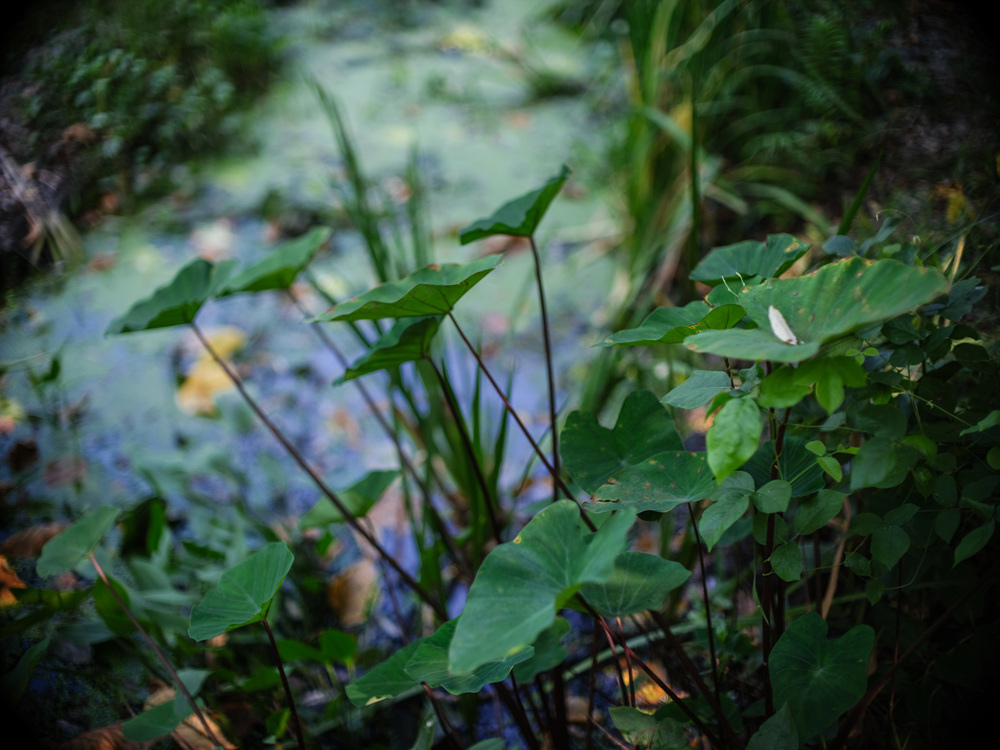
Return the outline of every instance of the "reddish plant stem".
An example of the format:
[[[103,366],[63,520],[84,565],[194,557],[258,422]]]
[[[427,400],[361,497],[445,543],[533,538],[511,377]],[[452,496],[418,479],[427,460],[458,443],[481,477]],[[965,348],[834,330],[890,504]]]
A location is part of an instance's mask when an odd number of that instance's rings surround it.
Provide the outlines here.
[[[426,693],[436,715],[452,747],[456,750],[465,750],[465,745],[455,728],[441,707],[439,702],[432,689],[427,683],[420,683]]]
[[[120,597],[103,570],[92,552],[89,558],[99,576],[110,592],[122,610],[152,650],[186,700],[201,723],[207,737],[216,745],[222,744],[215,735],[195,700],[172,665],[150,636],[141,625],[128,607]]]
[[[325,483],[249,394],[239,377],[212,347],[193,320],[190,324],[201,343],[234,384],[242,397],[298,465],[309,476],[320,491],[328,497],[347,522],[397,573],[406,584],[429,606],[442,621],[448,620],[446,609],[397,562],[380,544],[374,536],[363,527],[335,493]]]

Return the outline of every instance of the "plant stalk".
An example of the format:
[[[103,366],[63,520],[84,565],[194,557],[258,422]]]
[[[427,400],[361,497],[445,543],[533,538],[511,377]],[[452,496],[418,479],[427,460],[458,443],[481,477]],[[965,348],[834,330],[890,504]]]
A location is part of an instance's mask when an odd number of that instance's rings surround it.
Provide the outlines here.
[[[549,409],[551,430],[552,452],[552,470],[553,476],[558,477],[560,473],[560,458],[559,454],[555,386],[553,368],[553,361],[547,312],[540,256],[533,235],[529,239],[534,259],[536,280],[540,307],[549,396]],[[553,482],[553,503],[559,499],[559,483]]]
[[[305,746],[305,742],[304,735],[294,699],[272,629],[265,616],[260,621],[266,630],[273,654],[274,653],[277,666],[292,717],[292,723],[296,736],[299,748],[304,750]]]

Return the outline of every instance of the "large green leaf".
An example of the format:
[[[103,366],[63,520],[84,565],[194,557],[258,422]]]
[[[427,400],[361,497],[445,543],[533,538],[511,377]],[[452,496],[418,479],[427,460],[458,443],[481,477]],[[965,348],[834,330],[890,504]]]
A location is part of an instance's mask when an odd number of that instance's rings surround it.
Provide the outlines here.
[[[720,371],[712,371],[696,370],[683,382],[664,396],[661,402],[678,408],[693,409],[709,404],[719,395],[734,389],[728,372]]]
[[[776,705],[788,703],[801,741],[806,742],[822,732],[864,696],[867,683],[868,660],[874,643],[874,630],[866,625],[855,626],[834,643],[827,639],[827,623],[817,613],[809,613],[794,621],[774,646],[770,656],[769,668]]]
[[[247,559],[222,573],[218,582],[192,610],[190,621],[189,634],[195,641],[202,641],[234,629],[263,619],[272,600],[292,565],[293,556],[284,542],[274,542],[254,553]]]
[[[689,336],[703,330],[732,328],[744,318],[745,312],[737,305],[728,305],[712,308],[700,301],[694,301],[682,308],[672,307],[662,307],[655,310],[636,328],[623,330],[615,333],[604,340],[598,346],[650,345],[660,343],[679,343]]]
[[[504,659],[534,642],[537,636],[552,624],[558,611],[583,583],[605,581],[612,575],[615,557],[626,546],[626,534],[634,522],[634,514],[623,511],[610,516],[596,532],[590,532],[584,523],[578,505],[569,501],[560,501],[550,505],[533,518],[514,541],[499,545],[485,559],[470,589],[464,611],[456,629],[450,648],[450,671],[456,674],[469,673],[484,664]]]
[[[202,306],[229,277],[234,264],[227,262],[216,266],[200,258],[194,260],[179,270],[171,282],[155,290],[151,296],[134,304],[127,312],[113,320],[106,330],[106,335],[143,331],[192,323]]]
[[[585,491],[592,494],[610,479],[624,470],[642,463],[665,451],[679,451],[683,449],[683,443],[670,416],[650,391],[635,391],[628,396],[622,406],[613,430],[601,427],[594,416],[588,412],[574,411],[569,415],[560,436],[561,453],[564,465],[571,476]]]
[[[586,582],[580,589],[587,602],[603,615],[617,617],[630,615],[649,610],[659,609],[667,595],[674,589],[682,585],[690,577],[690,572],[679,563],[667,560],[659,556],[636,551],[619,553],[615,559],[612,574],[606,581],[600,583]]]
[[[765,279],[779,276],[808,251],[810,245],[786,234],[769,235],[766,242],[749,240],[714,249],[708,253],[690,274],[691,278],[715,286],[731,279],[737,280],[741,277],[745,280],[757,276]]]
[[[354,518],[362,518],[375,505],[399,474],[397,470],[377,470],[371,472],[350,487],[337,493],[338,497]],[[340,511],[328,497],[322,497],[300,520],[300,528],[304,530],[342,522],[346,520]]]
[[[375,342],[367,352],[356,360],[334,384],[337,385],[367,374],[395,367],[405,363],[421,359],[428,355],[430,346],[439,327],[442,318],[438,316],[428,316],[417,318],[409,318],[397,321],[393,327]]]
[[[587,509],[596,512],[614,511],[627,508],[639,512],[647,511],[666,512],[680,505],[701,500],[709,496],[717,485],[709,467],[705,453],[682,451],[667,451],[628,467],[615,475],[593,493],[592,502],[586,505]]]
[[[39,557],[36,569],[39,576],[46,577],[60,574],[75,567],[80,561],[87,557],[114,523],[120,513],[116,508],[109,506],[99,506],[69,526],[45,544]]]
[[[703,512],[698,524],[699,532],[709,552],[721,538],[725,532],[739,520],[749,508],[751,496],[754,490],[754,481],[747,473],[738,471],[726,477],[712,493],[712,502]]]
[[[931,300],[947,290],[947,282],[936,269],[911,267],[891,259],[869,261],[856,257],[830,264],[807,276],[788,279],[770,279],[759,285],[743,287],[738,295],[738,301],[758,328],[700,332],[684,342],[695,351],[741,359],[798,362],[814,356],[823,343],[868,325],[897,316]],[[773,331],[771,307],[778,312],[792,333],[796,343],[788,343]]]
[[[280,244],[264,259],[236,274],[223,284],[215,296],[223,297],[240,293],[288,289],[302,270],[308,265],[320,247],[327,242],[331,234],[331,229],[324,227],[315,227],[304,235]]]
[[[337,305],[327,312],[315,317],[312,322],[335,321],[350,321],[392,318],[400,318],[447,314],[462,297],[485,276],[500,265],[502,261],[500,255],[491,255],[466,264],[444,264],[427,266],[398,281],[386,283],[361,295]]]
[[[526,647],[501,660],[480,665],[472,673],[465,675],[454,675],[449,670],[449,648],[460,617],[446,623],[433,635],[422,640],[418,648],[407,662],[405,670],[417,683],[425,683],[432,687],[441,687],[455,695],[479,692],[485,685],[505,680],[513,666],[531,658],[534,653],[533,647]]]
[[[559,174],[551,178],[540,188],[525,194],[504,204],[490,217],[478,220],[460,231],[460,241],[462,245],[484,238],[496,235],[532,236],[547,210],[569,176],[570,172],[569,168],[563,164]]]

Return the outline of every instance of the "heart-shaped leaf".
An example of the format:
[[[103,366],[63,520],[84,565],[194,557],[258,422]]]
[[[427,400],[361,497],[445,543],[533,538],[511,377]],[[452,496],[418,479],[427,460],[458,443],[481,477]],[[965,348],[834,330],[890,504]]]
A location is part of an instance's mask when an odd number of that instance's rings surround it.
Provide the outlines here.
[[[706,443],[708,463],[716,478],[720,480],[739,468],[752,457],[757,448],[762,431],[762,425],[759,406],[750,398],[735,398],[726,402],[716,415],[715,419],[706,436]]]
[[[460,231],[460,243],[464,245],[477,240],[495,235],[532,236],[545,214],[548,208],[570,175],[569,167],[563,165],[559,174],[551,178],[540,188],[525,194],[504,204],[490,217],[478,220]]]
[[[728,305],[712,308],[700,301],[694,301],[682,308],[672,307],[662,307],[655,310],[636,328],[624,330],[614,333],[597,346],[625,346],[679,343],[689,336],[703,330],[732,328],[742,320],[746,313],[737,305]]]
[[[338,385],[366,374],[392,368],[408,362],[419,360],[429,354],[430,346],[441,323],[441,316],[428,316],[419,318],[408,318],[399,321],[376,342],[372,346],[368,352],[357,359],[334,384]]]
[[[709,552],[721,538],[724,533],[740,519],[749,508],[750,497],[754,489],[753,479],[744,472],[735,472],[724,479],[712,494],[712,504],[702,513],[698,527],[703,541]]]
[[[288,289],[302,270],[309,264],[320,247],[329,240],[331,229],[324,227],[315,227],[304,235],[280,244],[264,259],[232,276],[217,292],[216,297],[224,297],[240,293]]]
[[[327,312],[315,317],[311,322],[368,320],[390,318],[401,318],[447,314],[464,295],[483,278],[502,263],[501,255],[491,255],[466,264],[444,264],[427,266],[398,281],[386,283],[361,295],[337,305]]]
[[[242,562],[222,573],[218,582],[192,610],[188,634],[196,641],[203,641],[234,629],[260,620],[266,616],[268,607],[292,565],[293,555],[283,542],[274,542],[256,552]]]
[[[738,301],[758,328],[720,331],[702,331],[684,342],[695,351],[742,359],[798,362],[814,356],[822,344],[862,327],[895,317],[931,300],[947,290],[947,282],[936,269],[911,267],[890,259],[870,261],[855,257],[830,264],[809,275],[790,279],[770,279],[759,285],[744,287],[738,295]],[[770,308],[779,312],[798,343],[787,343],[772,331]]]
[[[393,470],[378,470],[371,472],[350,487],[337,493],[338,497],[354,518],[362,518],[379,500],[391,484],[398,476],[400,472]],[[300,528],[304,530],[344,522],[346,519],[329,498],[323,497],[300,519]]]
[[[728,373],[721,371],[710,371],[696,370],[685,381],[665,395],[661,402],[678,408],[693,409],[707,405],[722,393],[730,391],[733,387]]]
[[[571,501],[560,501],[550,505],[532,519],[514,541],[499,545],[485,559],[470,589],[464,611],[456,628],[450,647],[450,672],[456,674],[470,673],[483,664],[502,660],[533,643],[537,636],[552,624],[558,611],[585,581],[602,582],[611,576],[615,558],[626,544],[626,535],[636,517],[630,512],[620,512],[608,517],[597,532],[590,532],[580,517],[579,507]]]
[[[561,454],[564,464],[572,477],[584,490],[591,494],[613,477],[628,468],[640,464],[665,451],[683,451],[683,443],[670,416],[650,391],[637,391],[629,394],[621,408],[614,429],[602,428],[592,414],[580,411],[571,412],[560,435]]]
[[[769,718],[751,738],[747,746],[747,750],[798,750],[800,746],[797,729],[789,707],[786,702],[775,714]]]
[[[787,234],[768,235],[766,242],[749,240],[714,249],[708,253],[690,274],[690,278],[712,285],[722,284],[724,280],[744,278],[744,280],[757,276],[765,279],[779,276],[808,251],[810,245]]]
[[[658,454],[646,460],[627,467],[613,476],[593,493],[592,500],[586,507],[593,512],[607,512],[626,508],[639,512],[649,511],[666,512],[683,504],[700,501],[712,493],[716,485],[704,453],[681,451],[672,451]]]
[[[867,681],[868,660],[874,643],[874,630],[866,625],[857,625],[833,643],[827,639],[827,623],[817,613],[809,613],[794,621],[777,642],[771,652],[769,665],[775,704],[788,703],[801,741],[807,742],[828,727],[865,695]]]
[[[690,576],[690,572],[679,563],[667,560],[659,556],[635,551],[621,553],[616,556],[611,577],[601,583],[586,582],[580,589],[587,602],[603,615],[617,617],[630,615],[649,610],[658,610],[669,592],[682,585]]]
[[[113,525],[119,514],[116,508],[109,506],[99,506],[82,517],[44,544],[36,568],[38,575],[44,578],[60,574],[71,569],[88,556],[104,535]]]
[[[106,330],[106,335],[126,333],[170,327],[192,323],[201,307],[228,279],[233,269],[233,262],[227,262],[216,266],[205,260],[198,258],[181,268],[171,282],[155,290],[151,296],[134,304],[127,312],[113,320]]]

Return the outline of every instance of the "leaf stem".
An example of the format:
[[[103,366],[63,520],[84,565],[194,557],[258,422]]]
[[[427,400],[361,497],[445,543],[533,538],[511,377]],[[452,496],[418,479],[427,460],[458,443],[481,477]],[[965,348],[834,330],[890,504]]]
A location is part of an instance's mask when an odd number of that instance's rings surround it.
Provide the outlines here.
[[[534,259],[537,290],[539,299],[549,396],[549,410],[551,430],[552,452],[552,475],[558,477],[560,472],[560,459],[558,445],[558,437],[555,386],[553,368],[553,361],[547,312],[540,256],[533,234],[528,237]],[[559,484],[554,482],[553,491],[553,502],[557,501],[559,496]]]
[[[400,576],[407,585],[429,606],[442,621],[449,619],[446,609],[422,586],[382,547],[373,534],[362,526],[333,490],[332,491],[306,461],[300,452],[295,448],[250,395],[239,377],[233,370],[218,354],[210,344],[193,320],[190,325],[201,343],[234,384],[242,397],[288,453],[305,473],[309,476],[320,491],[328,497],[347,522]]]
[[[304,750],[305,744],[303,731],[291,689],[276,642],[274,635],[265,615],[260,621],[267,633],[271,648],[274,655],[279,673],[292,717],[292,724],[297,738],[298,746]]]

